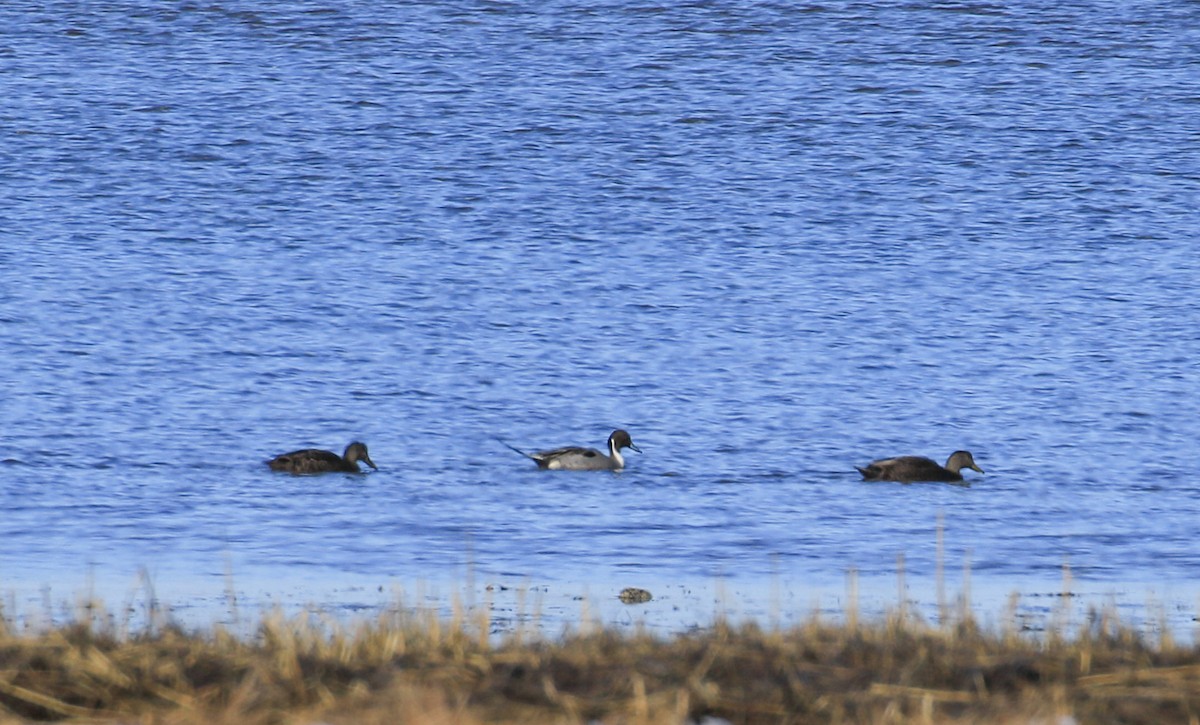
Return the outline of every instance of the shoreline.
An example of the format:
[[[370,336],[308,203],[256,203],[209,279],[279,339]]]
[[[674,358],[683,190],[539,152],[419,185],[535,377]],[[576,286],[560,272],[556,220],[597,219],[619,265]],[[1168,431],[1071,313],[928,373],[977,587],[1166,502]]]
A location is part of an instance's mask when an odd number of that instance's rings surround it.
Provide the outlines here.
[[[459,616],[488,616],[493,637],[533,629],[546,636],[595,628],[648,631],[664,636],[701,631],[717,622],[750,623],[774,630],[797,626],[813,619],[843,624],[858,618],[879,619],[899,613],[933,624],[967,615],[986,626],[1011,627],[1024,632],[1074,631],[1102,612],[1114,613],[1125,625],[1154,636],[1165,629],[1180,641],[1198,640],[1197,613],[1200,584],[1079,581],[1066,572],[1060,581],[992,579],[975,576],[948,584],[931,577],[846,575],[842,583],[797,583],[784,578],[666,580],[646,575],[588,582],[510,577],[475,576],[441,580],[331,576],[314,585],[315,576],[293,579],[228,576],[222,584],[156,576],[143,570],[126,577],[98,580],[95,571],[74,585],[18,583],[0,578],[4,620],[16,631],[52,628],[78,619],[81,612],[103,612],[124,630],[137,631],[155,619],[199,631],[218,625],[234,633],[253,634],[254,623],[267,616],[317,614],[345,624],[402,613],[418,613],[446,620]],[[624,604],[619,596],[627,586],[649,591],[650,601]]]
[[[122,629],[118,617],[97,609],[82,609],[83,617],[38,631],[0,627],[0,650],[5,676],[0,683],[0,723],[52,721],[205,723],[369,725],[427,723],[604,723],[865,722],[1014,722],[1066,725],[1116,717],[1128,723],[1186,722],[1200,706],[1200,647],[1179,644],[1166,630],[1150,636],[1109,611],[1072,632],[1058,619],[1041,632],[1026,631],[1012,620],[992,628],[975,620],[969,607],[933,625],[902,604],[900,610],[875,618],[851,608],[840,623],[816,613],[794,624],[771,627],[719,617],[704,629],[666,634],[641,626],[582,626],[553,636],[540,627],[493,628],[492,608],[458,609],[446,620],[437,608],[403,609],[348,623],[316,612],[273,612],[253,619],[253,633],[241,637],[217,623],[203,633],[182,629],[162,610],[141,629]]]

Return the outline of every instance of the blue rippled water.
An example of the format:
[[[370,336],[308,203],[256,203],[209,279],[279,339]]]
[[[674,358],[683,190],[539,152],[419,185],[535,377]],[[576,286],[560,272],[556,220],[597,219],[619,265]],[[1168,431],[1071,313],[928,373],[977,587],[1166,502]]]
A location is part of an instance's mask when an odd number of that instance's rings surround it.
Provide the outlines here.
[[[267,591],[296,583],[317,602],[335,585],[373,589],[417,581],[595,582],[776,581],[792,592],[838,583],[850,571],[890,578],[902,553],[912,582],[934,576],[936,522],[943,517],[947,565],[1001,588],[1058,582],[1065,563],[1079,583],[1196,590],[1198,497],[1193,471],[1200,430],[1197,231],[1200,218],[1200,6],[1189,2],[840,3],[434,2],[17,2],[0,5],[0,177],[6,201],[0,207],[0,584],[11,591],[133,576],[142,566],[183,598],[238,582]],[[944,457],[966,447],[987,472],[968,487],[860,483],[854,465],[901,452]],[[627,427],[642,450],[622,474],[542,474],[495,439],[526,448],[602,444],[613,427]],[[295,478],[268,472],[264,459],[300,447],[340,448],[361,437],[381,469],[368,475]]]

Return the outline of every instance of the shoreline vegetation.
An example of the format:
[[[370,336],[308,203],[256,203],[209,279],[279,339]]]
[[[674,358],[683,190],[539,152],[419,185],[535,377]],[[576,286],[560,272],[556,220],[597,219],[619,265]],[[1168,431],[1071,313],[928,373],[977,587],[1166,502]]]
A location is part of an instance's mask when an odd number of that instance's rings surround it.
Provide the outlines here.
[[[903,604],[882,617],[860,618],[853,592],[839,621],[815,613],[800,624],[779,627],[715,617],[710,627],[671,635],[588,623],[549,637],[535,625],[516,627],[498,636],[488,608],[456,607],[451,617],[401,607],[377,618],[349,623],[318,614],[264,613],[252,634],[235,635],[219,624],[203,631],[184,629],[161,608],[152,612],[144,626],[133,630],[95,601],[80,602],[71,621],[39,628],[15,626],[9,615],[0,622],[0,723],[30,722],[295,724],[486,723],[1041,723],[1057,725],[1088,722],[1193,723],[1200,721],[1200,646],[1178,643],[1163,622],[1150,634],[1120,621],[1113,610],[1092,610],[1081,625],[1069,628],[1062,619],[1035,633],[1023,630],[1012,616],[1000,628],[981,626],[964,603],[941,608],[935,624],[924,620]]]

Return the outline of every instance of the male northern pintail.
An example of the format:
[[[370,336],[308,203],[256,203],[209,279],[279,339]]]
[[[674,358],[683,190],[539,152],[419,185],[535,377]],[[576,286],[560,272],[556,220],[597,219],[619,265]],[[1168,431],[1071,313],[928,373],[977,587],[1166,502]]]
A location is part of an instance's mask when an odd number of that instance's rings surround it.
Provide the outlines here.
[[[641,451],[632,441],[628,432],[622,429],[614,430],[608,439],[608,456],[593,448],[573,447],[565,447],[532,453],[527,453],[506,443],[504,445],[536,462],[539,468],[553,470],[619,470],[624,468],[625,462],[620,452],[621,448],[629,448],[640,453]]]
[[[347,446],[343,455],[339,456],[331,451],[316,449],[300,450],[280,455],[266,462],[270,468],[277,471],[284,471],[296,474],[311,474],[331,472],[346,472],[361,473],[357,461],[362,461],[373,469],[378,469],[368,455],[367,447],[363,442],[354,441]]]
[[[959,450],[952,453],[944,468],[929,458],[917,456],[904,456],[873,461],[865,467],[855,467],[863,476],[863,481],[897,481],[907,483],[919,481],[954,482],[964,480],[960,471],[966,467],[981,473],[985,472],[974,462],[971,452]]]

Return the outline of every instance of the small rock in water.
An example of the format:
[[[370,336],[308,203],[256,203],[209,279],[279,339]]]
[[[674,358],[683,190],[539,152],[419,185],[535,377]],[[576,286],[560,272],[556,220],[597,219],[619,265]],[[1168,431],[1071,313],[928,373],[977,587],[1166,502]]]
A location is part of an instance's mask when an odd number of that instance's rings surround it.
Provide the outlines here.
[[[632,587],[627,587],[620,592],[619,597],[620,601],[626,604],[636,604],[648,602],[652,599],[652,595],[648,590]]]

